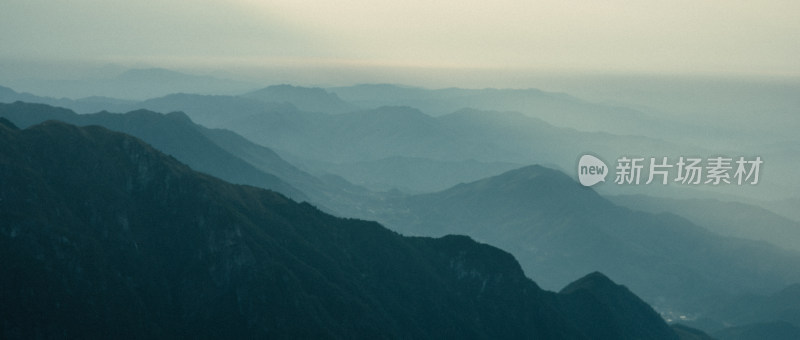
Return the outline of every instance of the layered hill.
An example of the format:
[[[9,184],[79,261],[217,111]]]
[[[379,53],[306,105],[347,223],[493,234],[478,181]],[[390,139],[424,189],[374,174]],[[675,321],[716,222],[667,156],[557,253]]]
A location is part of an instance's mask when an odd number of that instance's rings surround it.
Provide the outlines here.
[[[800,251],[800,222],[790,219],[758,206],[737,202],[730,202],[708,199],[674,199],[641,195],[620,195],[607,197],[613,202],[632,209],[655,213],[671,212],[686,218],[698,225],[718,234],[722,235],[769,242],[790,250]]]
[[[408,106],[386,106],[334,115],[303,111],[288,103],[262,102],[251,98],[178,94],[149,100],[136,104],[140,107],[160,112],[183,111],[198,123],[210,127],[229,129],[256,143],[272,148],[284,155],[306,161],[340,164],[334,167],[323,166],[313,170],[322,171],[340,169],[338,175],[346,177],[351,170],[366,162],[372,163],[390,159],[430,160],[432,162],[460,162],[473,160],[486,163],[553,164],[563,167],[573,167],[575,155],[591,151],[612,160],[622,154],[670,154],[681,151],[701,152],[696,148],[674,145],[654,138],[582,131],[554,126],[540,119],[513,112],[485,111],[466,109],[435,117],[424,111]],[[384,173],[377,171],[365,174],[364,178],[347,177],[351,182],[376,182],[390,185],[396,183]],[[422,183],[407,183],[416,190],[434,191]],[[475,180],[467,176],[462,181]]]
[[[676,215],[644,213],[617,206],[559,171],[539,166],[528,166],[486,179],[464,184],[436,193],[412,196],[399,203],[394,215],[380,217],[388,226],[405,233],[430,236],[437,236],[455,233],[468,235],[480,241],[500,246],[516,256],[528,274],[546,287],[552,289],[563,286],[579,273],[599,270],[622,282],[663,311],[701,311],[716,299],[751,292],[772,292],[800,280],[800,255],[760,242],[718,236]]]
[[[362,211],[371,209],[374,202],[382,200],[380,195],[337,178],[313,176],[289,163],[271,149],[254,143],[231,131],[222,129],[210,129],[195,123],[182,112],[163,114],[141,109],[122,114],[104,112],[93,114],[76,114],[69,110],[45,105],[17,102],[12,104],[0,104],[0,117],[5,117],[21,127],[25,127],[53,119],[80,125],[99,125],[117,131],[128,133],[144,140],[163,152],[171,155],[195,169],[234,183],[247,184],[277,191],[297,200],[307,200],[343,216],[362,216]]]
[[[347,101],[363,107],[376,107],[388,105],[413,106],[436,116],[445,115],[464,108],[522,112],[528,116],[538,118],[560,127],[571,127],[583,131],[602,131],[619,134],[629,134],[633,131],[639,131],[643,135],[661,135],[658,127],[664,127],[665,121],[641,111],[621,106],[590,102],[562,93],[549,92],[536,89],[497,89],[493,88],[475,89],[454,88],[434,89],[384,84],[362,84],[348,87],[339,87],[327,89]]]
[[[512,255],[457,235],[438,239],[402,237],[373,222],[336,218],[274,192],[247,186],[230,184],[193,170],[133,137],[95,126],[81,128],[51,121],[21,130],[5,119],[0,119],[0,271],[1,330],[6,338],[59,337],[152,338],[156,337],[275,338],[524,338],[573,339],[628,338],[677,339],[677,335],[634,295],[596,273],[558,294],[544,291],[526,277]],[[600,322],[579,317],[588,310],[607,316]]]
[[[39,104],[17,102],[12,104],[0,104],[0,117],[4,117],[21,127],[26,127],[49,120],[57,120],[78,125],[100,125],[113,130],[131,134],[147,141],[158,149],[175,157],[199,171],[222,178],[233,183],[246,184],[274,190],[298,200],[308,200],[308,196],[299,190],[273,174],[260,170],[242,159],[231,154],[211,140],[203,133],[206,129],[196,125],[184,114],[178,112],[165,115],[147,110],[136,110],[123,115],[104,112],[96,114],[77,114],[70,110]],[[280,162],[279,157],[271,160],[276,163]]]

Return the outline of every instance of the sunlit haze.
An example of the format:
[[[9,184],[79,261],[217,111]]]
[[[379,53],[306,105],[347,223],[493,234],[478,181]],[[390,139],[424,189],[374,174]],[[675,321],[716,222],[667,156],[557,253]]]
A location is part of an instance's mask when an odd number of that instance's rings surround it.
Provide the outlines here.
[[[261,74],[284,79],[293,78],[306,83],[341,83],[385,80],[400,75],[434,85],[448,85],[447,80],[460,73],[458,83],[497,85],[498,73],[513,87],[515,74],[522,72],[686,74],[800,76],[800,19],[800,2],[775,0],[767,1],[518,1],[505,0],[490,2],[464,1],[274,1],[168,0],[156,2],[78,0],[74,1],[5,0],[0,15],[1,57],[8,76],[24,77],[18,65],[21,61],[46,63],[59,62],[221,70],[240,76]]]

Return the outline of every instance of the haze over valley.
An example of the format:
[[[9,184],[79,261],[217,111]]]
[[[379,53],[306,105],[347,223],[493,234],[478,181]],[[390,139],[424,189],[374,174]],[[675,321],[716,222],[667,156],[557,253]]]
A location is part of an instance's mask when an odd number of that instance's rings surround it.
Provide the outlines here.
[[[499,2],[495,4],[345,1],[335,6],[318,2],[198,1],[169,0],[160,5],[79,1],[72,3],[10,1],[0,16],[0,235],[0,338],[293,338],[800,339],[800,177],[796,175],[800,150],[800,81],[797,5],[779,1],[752,4],[712,1],[701,4],[595,4]]]

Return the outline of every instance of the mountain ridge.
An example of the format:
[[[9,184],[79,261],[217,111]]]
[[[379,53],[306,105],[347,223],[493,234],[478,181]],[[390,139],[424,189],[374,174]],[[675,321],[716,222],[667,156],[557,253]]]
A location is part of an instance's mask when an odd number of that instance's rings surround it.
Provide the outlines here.
[[[615,205],[589,188],[584,187],[562,172],[539,166],[526,166],[494,177],[457,185],[449,189],[434,193],[416,195],[396,201],[396,209],[375,218],[395,230],[414,235],[435,236],[452,233],[469,235],[479,241],[497,245],[515,255],[530,276],[547,289],[562,287],[580,272],[600,271],[621,281],[661,311],[703,311],[717,299],[747,292],[770,292],[800,280],[800,255],[763,243],[718,236],[674,214],[653,214],[635,211]]]
[[[641,195],[619,195],[607,197],[616,204],[628,207],[632,209],[655,213],[670,212],[682,216],[707,229],[721,235],[736,237],[767,242],[791,250],[800,251],[800,223],[760,207],[739,202],[730,202],[708,199],[674,199]]]
[[[300,200],[309,200],[305,194],[274,175],[259,170],[243,160],[230,154],[203,136],[187,115],[178,111],[166,115],[142,109],[129,112],[125,114],[117,114],[106,112],[79,115],[70,110],[41,104],[30,104],[17,102],[13,104],[0,104],[0,115],[10,119],[23,128],[47,120],[56,120],[83,125],[102,125],[108,128],[140,136],[164,152],[174,155],[197,170],[209,173],[236,183],[240,183],[274,189]]]
[[[539,289],[523,272],[511,254],[460,235],[436,239],[403,237],[372,222],[332,217],[305,203],[299,204],[275,192],[225,182],[194,171],[138,139],[97,126],[78,127],[53,120],[20,130],[0,120],[0,211],[5,223],[0,226],[0,269],[8,280],[0,280],[2,332],[12,338],[43,337],[256,337],[295,338],[458,337],[485,338],[533,336],[556,339],[598,338],[595,330],[570,317],[581,306],[562,302],[560,295]],[[624,321],[634,316],[627,313],[611,316],[623,323],[610,323],[605,330],[628,337],[648,329],[667,327],[661,319],[643,325]],[[670,331],[657,338],[677,339]]]

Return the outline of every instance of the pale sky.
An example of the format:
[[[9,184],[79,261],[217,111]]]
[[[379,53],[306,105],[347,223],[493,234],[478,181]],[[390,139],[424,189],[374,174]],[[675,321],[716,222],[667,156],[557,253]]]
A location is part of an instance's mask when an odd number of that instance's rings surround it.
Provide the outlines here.
[[[741,1],[737,0],[690,1],[558,0],[522,1],[341,0],[331,1],[275,0],[170,0],[148,1],[114,0],[3,0],[0,10],[0,60],[86,60],[98,62],[223,66],[227,65],[380,67],[513,69],[592,72],[750,74],[800,76],[800,0]]]

